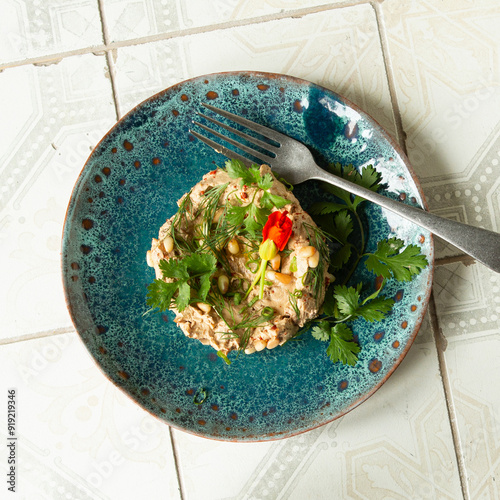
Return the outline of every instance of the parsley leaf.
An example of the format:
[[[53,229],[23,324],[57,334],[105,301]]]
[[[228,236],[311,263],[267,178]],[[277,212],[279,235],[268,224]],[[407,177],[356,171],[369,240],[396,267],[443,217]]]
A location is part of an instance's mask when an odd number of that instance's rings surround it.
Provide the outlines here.
[[[257,180],[257,184],[260,189],[266,190],[271,188],[273,183],[273,178],[271,174],[267,173],[263,176],[260,175],[260,171],[258,170],[257,170],[259,177]]]
[[[410,281],[414,275],[419,274],[421,270],[427,266],[428,262],[425,256],[420,253],[421,251],[420,247],[412,244],[400,251],[405,244],[402,240],[395,238],[379,241],[375,252],[369,254],[365,264],[368,270],[378,275],[388,279],[392,277],[399,281]]]
[[[171,307],[173,301],[178,311],[183,311],[189,304],[192,300],[200,301],[204,301],[207,297],[211,284],[211,278],[216,270],[217,260],[213,254],[194,253],[182,259],[165,259],[159,262],[159,266],[164,278],[175,279],[171,282],[166,282],[157,279],[148,286],[148,290],[147,303],[153,308],[158,308],[161,312]]]
[[[263,207],[271,209],[275,207],[279,209],[290,203],[290,201],[278,195],[271,193],[265,190],[260,200],[260,203]]]
[[[242,161],[238,160],[228,160],[225,164],[228,175],[232,178],[242,178],[242,184],[246,183],[250,184],[254,182],[254,180],[249,170]]]
[[[366,320],[370,322],[379,321],[383,320],[388,312],[391,310],[395,303],[393,299],[382,296],[371,300],[365,304],[360,306],[358,310],[358,315],[362,316]]]
[[[379,191],[382,175],[371,165],[367,165],[359,173],[352,164],[346,165],[344,166],[337,162],[329,165],[329,170],[336,175],[373,191]],[[360,203],[366,200],[362,197],[356,196],[338,187],[326,184],[325,189],[344,201],[351,210],[355,211]]]
[[[349,235],[353,232],[353,224],[352,219],[347,210],[343,210],[334,215],[334,233],[331,233],[339,242],[345,245],[347,243]]]
[[[148,287],[147,305],[154,309],[158,309],[162,312],[169,308],[170,308],[173,297],[179,286],[175,283],[168,283],[156,278]]]
[[[345,204],[332,202],[328,201],[321,202],[316,202],[309,208],[308,213],[315,215],[325,215],[337,212],[343,210],[346,208]]]
[[[356,288],[352,287],[348,287],[344,285],[338,285],[334,287],[334,297],[337,303],[338,310],[343,316],[348,317],[356,316],[356,312],[358,308],[360,300],[360,293],[362,285],[359,283]]]
[[[327,354],[334,363],[338,361],[351,366],[355,365],[358,359],[357,355],[361,350],[359,345],[353,341],[353,334],[351,329],[344,323],[338,323],[330,328],[330,343],[327,349]]]
[[[370,322],[377,321],[381,321],[392,308],[394,304],[394,300],[383,296],[378,296],[379,291],[373,294],[363,301],[361,301],[360,296],[362,285],[360,282],[357,287],[335,286],[333,295],[339,312],[338,317],[344,321],[347,319],[352,320],[361,317]]]
[[[321,321],[318,325],[314,326],[311,331],[313,337],[318,340],[322,341],[326,341],[330,339],[330,326],[328,322],[329,321]]]
[[[248,214],[244,221],[244,225],[246,230],[252,238],[257,238],[257,233],[261,233],[264,226],[267,221],[267,219],[271,212],[270,208],[263,207],[259,207],[256,203],[252,203],[244,207],[248,209]]]

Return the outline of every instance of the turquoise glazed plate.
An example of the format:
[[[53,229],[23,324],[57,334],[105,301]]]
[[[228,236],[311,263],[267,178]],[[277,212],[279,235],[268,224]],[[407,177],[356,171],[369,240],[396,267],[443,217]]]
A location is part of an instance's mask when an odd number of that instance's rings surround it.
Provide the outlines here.
[[[429,298],[432,279],[433,245],[430,233],[378,207],[367,204],[364,221],[368,238],[368,251],[381,239],[392,235],[419,245],[431,264],[410,283],[389,282],[384,293],[397,301],[392,313],[381,323],[366,323],[363,319],[354,323],[354,333],[362,348],[355,367],[333,364],[326,355],[326,344],[314,339],[309,332],[277,349],[237,357],[231,352],[232,364],[228,367],[213,349],[187,337],[175,326],[172,313],[146,313],[146,287],[154,278],[154,271],[146,264],[146,254],[161,225],[177,211],[176,201],[216,165],[223,166],[226,160],[189,134],[192,120],[205,101],[294,137],[309,146],[320,164],[336,161],[361,167],[371,163],[382,173],[387,195],[423,207],[423,195],[404,155],[379,125],[340,95],[309,82],[275,74],[239,72],[208,75],[180,83],[139,104],[110,130],[91,154],[77,182],[69,204],[63,235],[62,268],[67,303],[75,326],[84,343],[105,375],[147,411],[174,427],[205,437],[233,441],[257,441],[288,437],[330,422],[362,403],[386,381],[408,352],[422,321]],[[294,191],[305,209],[324,195],[319,185],[312,181],[296,187]],[[376,280],[359,265],[350,282],[372,283],[375,291]],[[202,404],[195,404],[194,399],[202,389],[208,394]]]

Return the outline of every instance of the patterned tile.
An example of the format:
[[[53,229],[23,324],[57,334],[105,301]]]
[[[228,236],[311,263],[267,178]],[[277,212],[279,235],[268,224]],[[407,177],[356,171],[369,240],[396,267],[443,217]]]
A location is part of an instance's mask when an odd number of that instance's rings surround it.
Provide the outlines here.
[[[45,67],[25,66],[7,69],[0,75],[0,99],[3,119],[0,124],[0,165],[0,270],[3,285],[0,289],[0,339],[14,338],[26,334],[70,326],[71,322],[66,309],[60,273],[60,244],[65,213],[72,189],[90,151],[115,120],[110,83],[106,75],[105,56],[88,55],[68,58],[58,64]]]
[[[479,338],[467,339],[455,337],[449,342],[446,355],[453,391],[453,398],[457,415],[457,419],[466,472],[466,477],[471,499],[482,498],[494,499],[499,498],[500,488],[498,484],[500,479],[500,395],[496,382],[500,376],[500,370],[498,361],[500,354],[500,328],[495,332]]]
[[[478,264],[467,266],[461,263],[455,263],[437,267],[435,272],[434,287],[434,294],[440,327],[444,335],[449,339],[456,337],[463,338],[469,338],[477,335],[482,336],[490,333],[495,334],[500,331],[500,275],[492,272],[483,266]]]
[[[0,393],[7,405],[7,389],[16,390],[17,415],[16,426],[18,467],[17,472],[18,498],[33,499],[113,499],[134,500],[138,498],[180,498],[168,427],[141,409],[119,390],[112,385],[98,369],[75,332],[45,338],[0,346]],[[6,411],[0,414],[0,434],[6,443]],[[1,472],[8,464],[2,450],[0,464]],[[5,487],[2,483],[2,495]]]
[[[201,498],[207,500],[223,498],[230,499],[284,499],[297,500],[306,498],[325,499],[333,498],[372,499],[399,498],[461,498],[458,472],[434,344],[420,341],[431,336],[424,326],[406,359],[382,388],[361,406],[345,416],[327,425],[289,439],[267,443],[239,444],[210,442],[178,431],[174,432],[186,500]]]
[[[500,354],[500,275],[491,272],[480,265],[450,264],[437,268],[435,289],[436,305],[440,327],[448,342],[445,355],[452,391],[452,397],[456,411],[461,445],[466,469],[466,476],[471,498],[497,498],[500,491],[498,484],[500,476],[500,395],[496,381],[500,377],[499,360]]]
[[[498,180],[500,171],[500,67],[498,59],[500,32],[495,28],[500,21],[500,6],[496,0],[487,0],[472,3],[466,0],[440,2],[387,0],[381,6],[388,36],[390,57],[410,160],[421,180],[431,211],[449,218],[497,230],[500,226],[500,185]],[[440,257],[460,253],[453,247],[438,241],[435,256]]]
[[[55,53],[73,50],[91,46],[102,45],[102,31],[97,0],[77,0],[70,2],[59,0],[3,0],[2,5],[2,15],[0,19],[0,64]]]
[[[326,1],[322,0],[309,0],[306,6],[302,0],[215,0],[208,2],[201,0],[191,0],[187,2],[180,0],[104,0],[103,5],[109,32],[113,41],[126,40],[148,36],[173,33],[179,30],[197,29],[222,24],[229,24],[281,13],[285,11],[290,11],[324,5],[342,3],[343,0]]]
[[[283,73],[315,82],[346,96],[379,121],[391,134],[395,135],[395,127],[382,54],[374,11],[371,6],[364,5],[308,15],[298,18],[266,22],[253,25],[201,34],[119,49],[116,62],[117,74],[117,86],[122,110],[126,111],[147,97],[173,84],[194,76],[224,71],[251,70]]]

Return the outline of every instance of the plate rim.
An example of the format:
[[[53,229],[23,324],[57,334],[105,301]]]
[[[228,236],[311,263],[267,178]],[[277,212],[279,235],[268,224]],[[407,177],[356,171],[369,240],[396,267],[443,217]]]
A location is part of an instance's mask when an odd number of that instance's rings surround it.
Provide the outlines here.
[[[422,309],[406,345],[387,372],[371,390],[365,393],[350,405],[330,418],[309,427],[278,435],[274,433],[260,434],[258,438],[241,436],[240,438],[230,438],[218,435],[197,432],[191,429],[183,427],[164,418],[142,405],[140,401],[124,387],[115,382],[92,353],[76,325],[77,320],[69,295],[69,284],[64,272],[66,239],[69,216],[74,212],[81,182],[83,183],[87,167],[94,155],[102,145],[120,125],[147,103],[153,102],[174,89],[194,81],[220,77],[240,77],[245,75],[270,80],[280,79],[303,86],[313,86],[323,92],[333,94],[335,98],[358,113],[372,124],[399,156],[412,180],[420,197],[419,204],[428,212],[428,205],[420,182],[403,148],[386,130],[377,120],[348,98],[334,90],[312,81],[286,74],[253,70],[235,70],[208,73],[184,79],[167,87],[139,102],[113,124],[93,148],[80,171],[72,189],[64,217],[60,249],[61,253],[60,266],[65,302],[75,331],[94,363],[110,383],[117,388],[144,411],[161,422],[180,431],[199,437],[221,442],[251,443],[276,441],[299,435],[326,425],[344,416],[366,401],[382,387],[406,357],[414,342],[429,308],[435,269],[435,249],[433,233],[428,232],[429,242],[429,274],[422,297]]]

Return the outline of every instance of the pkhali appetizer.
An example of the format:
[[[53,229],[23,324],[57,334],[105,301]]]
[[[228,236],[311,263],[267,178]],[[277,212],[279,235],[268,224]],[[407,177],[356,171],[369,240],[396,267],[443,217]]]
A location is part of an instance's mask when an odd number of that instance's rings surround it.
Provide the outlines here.
[[[227,161],[225,169],[216,169],[204,175],[203,179],[179,200],[177,213],[162,226],[147,255],[148,264],[155,268],[156,278],[149,288],[148,305],[161,310],[170,309],[176,313],[175,321],[186,335],[214,348],[224,357],[231,350],[240,350],[247,354],[279,346],[295,335],[300,328],[318,315],[325,296],[325,289],[334,278],[328,273],[328,248],[323,234],[290,190],[274,176],[269,167],[265,165],[248,168],[238,161]]]

